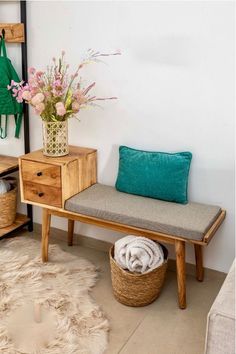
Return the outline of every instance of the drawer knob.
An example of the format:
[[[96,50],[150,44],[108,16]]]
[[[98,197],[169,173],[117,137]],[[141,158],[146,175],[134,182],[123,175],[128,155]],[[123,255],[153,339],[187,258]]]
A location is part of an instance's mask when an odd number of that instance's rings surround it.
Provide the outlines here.
[[[38,176],[42,176],[42,172],[38,172],[37,175]]]
[[[41,197],[45,194],[43,192],[39,192],[38,195],[40,197]]]

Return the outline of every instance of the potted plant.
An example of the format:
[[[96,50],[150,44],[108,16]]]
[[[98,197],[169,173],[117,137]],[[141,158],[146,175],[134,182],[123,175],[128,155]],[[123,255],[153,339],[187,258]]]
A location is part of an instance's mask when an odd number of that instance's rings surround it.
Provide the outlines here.
[[[68,119],[77,115],[79,111],[89,105],[94,105],[95,101],[115,99],[117,97],[100,98],[90,94],[91,89],[95,86],[95,81],[84,88],[81,84],[81,78],[77,79],[79,75],[80,70],[88,63],[101,61],[99,57],[121,54],[118,52],[107,54],[96,52],[90,49],[86,57],[78,66],[76,72],[70,76],[68,72],[69,66],[65,61],[65,53],[63,50],[59,59],[53,58],[53,64],[47,67],[47,71],[38,71],[32,67],[28,69],[29,77],[28,84],[22,81],[19,83],[12,81],[8,88],[19,103],[24,101],[32,106],[36,114],[42,118],[43,128],[43,154],[49,156],[63,156],[69,154],[68,143]]]

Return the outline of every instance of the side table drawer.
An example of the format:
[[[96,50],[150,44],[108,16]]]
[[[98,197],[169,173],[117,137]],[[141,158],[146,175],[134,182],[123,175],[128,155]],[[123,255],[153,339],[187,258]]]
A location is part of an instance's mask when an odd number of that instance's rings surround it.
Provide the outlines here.
[[[59,188],[61,187],[61,170],[60,166],[45,163],[41,163],[32,161],[22,160],[21,164],[22,176],[23,181],[27,181],[32,182],[39,184],[56,187]]]
[[[29,182],[27,181],[23,181],[24,196],[26,200],[42,204],[45,204],[57,207],[62,207],[62,198],[61,189],[56,187],[48,186],[36,183]]]

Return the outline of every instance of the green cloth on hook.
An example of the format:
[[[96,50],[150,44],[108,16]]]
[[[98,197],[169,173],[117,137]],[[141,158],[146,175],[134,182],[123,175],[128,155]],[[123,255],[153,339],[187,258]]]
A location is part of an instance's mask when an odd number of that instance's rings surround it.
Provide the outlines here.
[[[15,97],[12,96],[11,90],[8,90],[6,86],[11,85],[11,81],[20,82],[20,80],[9,58],[7,58],[6,48],[5,44],[5,40],[3,36],[1,36],[0,41],[0,138],[2,139],[6,138],[7,134],[8,118],[9,115],[14,115],[16,128],[15,129],[15,137],[19,139],[20,130],[22,121],[23,111],[23,104],[16,101]]]

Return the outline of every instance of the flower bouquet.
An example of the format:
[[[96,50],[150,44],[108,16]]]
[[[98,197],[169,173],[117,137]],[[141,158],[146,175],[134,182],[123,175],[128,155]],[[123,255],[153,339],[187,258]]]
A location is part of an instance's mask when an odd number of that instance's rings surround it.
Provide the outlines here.
[[[87,54],[86,58],[79,64],[75,73],[70,76],[68,72],[69,66],[65,61],[65,53],[63,50],[59,60],[53,59],[53,64],[47,67],[47,71],[38,71],[34,68],[29,68],[29,77],[28,84],[22,81],[19,83],[12,81],[8,88],[19,103],[24,101],[33,107],[35,113],[41,117],[43,122],[43,132],[44,154],[48,156],[62,156],[68,154],[68,118],[76,116],[80,110],[88,106],[92,106],[96,105],[96,101],[116,99],[116,97],[101,98],[90,94],[91,90],[95,85],[95,81],[86,87],[82,87],[81,78],[79,75],[80,70],[86,65],[92,62],[99,62],[101,57],[121,54],[118,52],[107,54],[96,52],[90,49]]]

